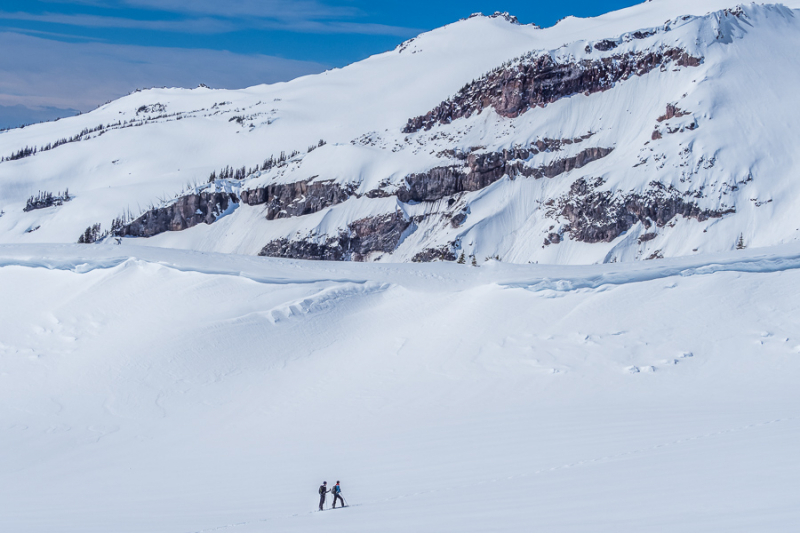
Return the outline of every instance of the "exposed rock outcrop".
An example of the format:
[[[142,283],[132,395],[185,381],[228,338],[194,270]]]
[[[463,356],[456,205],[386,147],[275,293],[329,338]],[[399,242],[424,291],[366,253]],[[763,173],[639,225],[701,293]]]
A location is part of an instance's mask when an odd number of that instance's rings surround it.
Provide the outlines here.
[[[501,18],[510,23],[518,25],[520,24],[516,16],[512,15],[508,12],[495,11],[492,15],[484,15],[479,12],[471,14],[468,18],[470,19],[472,18],[485,16],[487,18]],[[537,28],[539,27],[534,24],[531,25]],[[467,19],[461,19],[462,21]]]
[[[547,246],[552,244],[556,244],[560,243],[562,239],[561,235],[557,233],[552,232],[547,235],[547,236],[544,241],[544,246]]]
[[[242,202],[250,206],[267,204],[266,218],[270,220],[310,214],[344,201],[354,194],[354,190],[343,186],[331,180],[317,181],[310,180],[288,183],[271,184],[267,186],[241,192]]]
[[[593,44],[593,49],[600,51],[607,51],[615,48],[620,45],[616,41],[610,40],[602,40]]]
[[[323,242],[316,242],[312,239],[292,240],[284,238],[271,241],[258,254],[262,256],[289,258],[344,261],[342,260],[364,261],[371,252],[391,252],[397,247],[404,232],[411,223],[399,210],[392,214],[361,219],[349,224],[347,231],[342,231],[338,236],[329,238]]]
[[[197,225],[201,223],[211,224],[233,204],[239,203],[235,194],[226,192],[203,192],[199,194],[190,194],[179,198],[173,203],[167,206],[150,210],[131,222],[114,231],[116,236],[149,237],[168,231],[180,231]]]
[[[523,162],[533,153],[538,153],[535,148],[518,148],[483,154],[470,154],[467,159],[467,166],[458,166],[436,167],[426,172],[410,175],[405,178],[405,184],[395,192],[399,200],[405,202],[413,201],[417,202],[434,201],[463,192],[476,191],[485,188],[506,175],[513,177],[520,175],[537,179],[545,177],[551,178],[576,168],[580,168],[593,161],[603,158],[612,152],[613,148],[594,147],[585,149],[574,156],[562,158],[540,167],[529,167]]]
[[[641,76],[668,63],[680,66],[698,66],[702,60],[679,48],[661,48],[652,51],[618,54],[598,59],[588,59],[577,61],[561,62],[546,54],[520,59],[510,65],[496,70],[465,86],[453,97],[445,101],[425,115],[409,119],[403,132],[410,133],[423,129],[427,130],[437,124],[447,124],[461,117],[468,117],[491,106],[499,115],[510,118],[518,116],[533,107],[542,107],[557,100],[580,93],[589,94],[607,90],[616,83],[634,76]]]
[[[270,220],[311,214],[358,196],[355,185],[343,185],[332,180],[317,180],[316,176],[307,180],[288,183],[279,183],[241,191],[239,199],[231,192],[206,192],[190,194],[179,198],[171,205],[151,209],[132,222],[115,221],[111,232],[116,236],[149,237],[167,231],[178,231],[192,227],[202,222],[210,224],[233,203],[242,203],[251,206],[266,205],[266,218]],[[589,139],[593,134],[589,133],[574,139],[539,139],[526,148],[516,147],[499,152],[481,153],[452,151],[445,155],[466,164],[434,168],[426,172],[407,176],[403,186],[395,190],[389,180],[384,180],[379,188],[363,193],[368,198],[396,197],[403,202],[431,202],[463,192],[480,190],[508,174],[512,176],[553,177],[608,155],[613,149],[598,147],[585,149],[574,156],[562,158],[540,167],[525,166],[526,158],[546,151],[554,152]],[[388,220],[379,217],[359,220],[350,224],[348,232],[323,242],[278,240],[268,243],[262,250],[263,255],[339,260],[348,259],[358,260],[374,251],[391,252],[396,247],[400,235],[410,223],[392,217]],[[467,214],[453,215],[451,224],[455,227],[464,222]],[[450,256],[439,254],[441,258]]]
[[[452,261],[455,261],[457,257],[453,245],[446,245],[438,248],[427,248],[418,253],[412,258],[412,262]]]
[[[548,216],[564,216],[570,223],[565,229],[574,240],[591,243],[602,242],[610,242],[640,221],[648,229],[654,224],[661,228],[677,215],[702,221],[712,218],[718,218],[736,211],[732,208],[715,210],[701,208],[692,200],[693,192],[684,193],[657,182],[651,182],[644,193],[631,192],[626,194],[597,190],[603,184],[602,180],[596,180],[593,184],[582,178],[572,185],[570,193],[557,201]]]
[[[662,122],[676,117],[680,117],[688,115],[689,113],[682,110],[678,107],[673,104],[667,104],[665,114],[657,118],[657,122]]]

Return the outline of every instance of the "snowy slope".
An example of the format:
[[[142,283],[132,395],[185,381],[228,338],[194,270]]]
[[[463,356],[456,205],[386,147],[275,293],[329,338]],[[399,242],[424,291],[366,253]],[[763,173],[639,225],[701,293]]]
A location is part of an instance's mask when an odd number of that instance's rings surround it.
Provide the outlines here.
[[[239,194],[281,184],[316,183],[348,189],[347,199],[298,216],[269,217],[266,205],[237,203],[214,212],[214,223],[124,240],[124,244],[297,257],[403,261],[474,256],[479,263],[493,256],[508,262],[578,264],[681,256],[734,249],[739,242],[751,248],[793,242],[799,234],[797,178],[798,110],[794,88],[800,83],[796,50],[800,44],[800,3],[736,5],[728,0],[654,1],[592,19],[569,18],[548,29],[515,24],[502,17],[473,17],[419,36],[394,50],[346,67],[286,83],[234,91],[155,89],[132,94],[85,115],[0,134],[0,154],[10,155],[26,147],[42,147],[102,124],[105,128],[35,156],[0,163],[0,241],[10,243],[72,243],[95,222],[108,229],[112,220],[126,212],[136,217],[151,207],[167,207],[176,195],[197,193],[211,172],[226,166],[254,168],[272,155],[300,153],[283,164],[216,187]],[[551,56],[556,62],[617,61],[620,56],[652,53],[666,49],[680,50],[699,60],[696,66],[666,60],[652,71],[622,79],[602,91],[570,95],[510,118],[491,109],[426,130],[404,133],[407,120],[427,113],[474,80],[516,58]],[[491,155],[544,140],[570,141],[586,137],[580,144],[563,144],[517,161],[532,170],[578,156],[587,148],[613,151],[584,165],[545,179],[509,175],[482,187],[423,202],[403,200],[400,193],[409,176],[445,167],[467,168],[459,154]],[[68,189],[75,198],[61,206],[22,212],[27,198],[41,190],[56,192]],[[665,212],[665,202],[683,202],[666,220],[620,211],[619,205],[647,201],[650,212]],[[341,235],[363,237],[356,254],[336,252],[346,245]],[[598,202],[590,194],[605,195],[618,205],[585,213]],[[583,180],[596,188],[576,197],[573,186]],[[387,229],[381,223],[395,214],[404,220]],[[660,121],[672,105],[679,115]],[[354,223],[377,221],[360,231]],[[306,193],[296,193],[290,201],[304,201]],[[321,139],[328,144],[305,153]],[[613,41],[611,49],[594,46]]]
[[[796,245],[677,260],[570,267],[489,263],[479,269],[449,264],[414,265],[332,264],[146,248],[31,245],[0,245],[0,438],[0,530],[18,533],[50,532],[327,531],[368,532],[446,531],[653,532],[790,532],[799,521],[798,474],[800,344],[797,295],[800,285],[800,248]],[[341,480],[350,509],[315,514],[317,485]]]
[[[368,532],[792,532],[800,521],[797,444],[800,439],[800,241],[797,170],[800,1],[736,6],[731,0],[656,0],[593,19],[567,18],[550,29],[515,24],[505,16],[473,17],[421,35],[391,51],[321,75],[236,91],[161,89],[140,91],[81,116],[0,133],[0,158],[32,146],[52,149],[0,163],[0,529],[15,533]],[[316,513],[318,485],[340,479],[350,508]],[[95,245],[74,244],[87,227],[131,213],[117,233]],[[70,198],[49,207],[24,210],[31,195],[69,190]],[[246,176],[206,182],[211,172],[244,166]],[[309,261],[253,256],[259,254],[368,262]],[[544,84],[548,72],[567,82]]]

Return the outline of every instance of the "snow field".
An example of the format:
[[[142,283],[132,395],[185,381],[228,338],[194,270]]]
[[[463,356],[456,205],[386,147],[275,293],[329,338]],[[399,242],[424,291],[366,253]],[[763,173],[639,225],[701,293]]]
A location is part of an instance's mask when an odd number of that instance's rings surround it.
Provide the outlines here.
[[[608,531],[791,531],[798,519],[796,478],[800,471],[794,444],[800,436],[796,382],[800,368],[798,314],[800,251],[796,246],[699,258],[592,267],[416,265],[331,265],[145,248],[0,246],[0,443],[6,452],[0,458],[0,530],[27,532],[308,531],[322,527],[336,531],[516,531],[533,528],[559,532]],[[318,483],[340,479],[351,508],[333,513],[314,513]]]

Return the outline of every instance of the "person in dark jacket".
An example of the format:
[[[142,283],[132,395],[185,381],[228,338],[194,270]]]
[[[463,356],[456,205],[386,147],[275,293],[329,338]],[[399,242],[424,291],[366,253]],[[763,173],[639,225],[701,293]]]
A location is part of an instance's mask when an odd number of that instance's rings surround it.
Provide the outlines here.
[[[325,504],[326,495],[329,491],[327,488],[327,483],[325,480],[322,485],[319,487],[320,501],[319,506],[319,510],[321,511],[323,510],[324,502]]]
[[[341,490],[340,483],[337,479],[336,485],[329,491],[334,495],[333,507],[335,510],[337,500],[341,502],[341,507],[345,506],[343,499],[341,495]]]

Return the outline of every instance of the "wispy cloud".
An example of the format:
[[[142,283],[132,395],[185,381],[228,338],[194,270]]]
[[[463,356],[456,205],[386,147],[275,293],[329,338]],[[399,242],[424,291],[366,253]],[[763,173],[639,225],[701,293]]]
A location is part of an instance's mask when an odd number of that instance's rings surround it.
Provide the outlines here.
[[[121,28],[192,33],[221,33],[235,31],[238,27],[234,22],[212,18],[197,18],[182,20],[143,20],[127,18],[80,14],[70,14],[52,13],[34,14],[22,12],[6,12],[0,11],[0,20],[10,20],[57,24],[93,28]]]
[[[405,38],[417,35],[425,30],[412,28],[372,23],[333,21],[316,21],[312,20],[292,21],[268,21],[264,20],[257,27],[263,29],[280,29],[298,32],[327,34],[325,33],[395,36]]]
[[[213,0],[56,0],[55,3],[91,6],[119,10],[123,8],[139,9],[138,15],[146,14],[152,16],[125,17],[90,14],[82,14],[11,12],[0,12],[0,19],[59,24],[91,28],[125,28],[172,32],[217,34],[247,29],[278,30],[303,33],[381,35],[407,37],[420,33],[421,29],[367,22],[363,20],[365,13],[355,7],[330,5],[314,0],[228,0],[224,2]],[[159,12],[169,14],[167,19],[151,17]]]
[[[209,15],[232,18],[249,17],[256,17],[280,20],[332,20],[351,19],[363,14],[360,10],[349,6],[333,6],[313,0],[229,0],[222,2],[215,0],[124,0],[114,3],[176,13]]]
[[[355,7],[335,5],[317,0],[228,0],[224,1],[214,0],[44,0],[51,4],[90,6],[111,9],[137,8],[183,14],[199,14],[232,18],[247,17],[259,17],[281,19],[334,19],[351,18],[364,15],[363,11]]]
[[[405,37],[419,33],[421,30],[411,28],[371,23],[306,19],[301,17],[287,19],[265,18],[249,18],[245,20],[236,20],[228,18],[203,17],[165,20],[140,19],[84,14],[43,13],[37,14],[22,12],[12,12],[0,11],[0,20],[22,21],[65,25],[88,28],[119,28],[186,33],[209,34],[229,33],[246,29],[278,30],[308,33],[325,33],[375,35],[387,35]]]
[[[11,128],[45,121],[49,121],[75,115],[79,112],[75,109],[67,109],[52,107],[29,107],[18,104],[11,106],[6,106],[0,105],[0,129],[5,128]]]
[[[52,32],[27,28],[14,29],[14,32],[32,35],[47,37],[63,40],[69,40],[92,41],[101,42],[106,41],[105,39],[85,36],[77,36],[66,33]]]
[[[194,87],[201,83],[220,88],[236,88],[288,80],[303,75],[323,71],[327,66],[314,62],[293,60],[258,54],[239,54],[218,50],[151,47],[88,42],[71,43],[55,41],[17,33],[0,32],[0,50],[14,50],[15,54],[0,54],[0,105],[21,105],[32,107],[76,108],[87,111],[111,99],[125,95],[137,88],[156,86]]]

